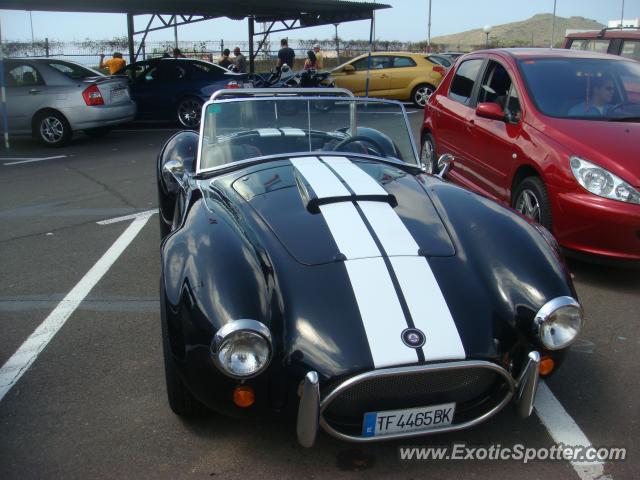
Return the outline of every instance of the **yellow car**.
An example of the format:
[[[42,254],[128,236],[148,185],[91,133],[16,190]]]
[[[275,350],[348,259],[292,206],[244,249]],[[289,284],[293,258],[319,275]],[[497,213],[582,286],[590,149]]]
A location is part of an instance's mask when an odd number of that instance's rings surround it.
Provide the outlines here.
[[[418,107],[424,107],[428,98],[441,81],[446,72],[446,68],[439,64],[428,60],[429,54],[394,52],[372,52],[371,57],[371,63],[369,73],[369,91],[368,96],[407,101],[411,101]],[[337,87],[345,88],[360,96],[365,95],[365,87],[369,60],[367,53],[335,68],[331,73]]]

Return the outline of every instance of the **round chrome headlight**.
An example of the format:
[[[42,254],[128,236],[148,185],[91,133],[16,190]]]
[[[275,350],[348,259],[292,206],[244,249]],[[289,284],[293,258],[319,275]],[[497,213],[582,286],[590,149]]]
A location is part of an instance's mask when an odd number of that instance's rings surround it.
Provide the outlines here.
[[[265,370],[269,364],[272,354],[272,345],[270,331],[263,323],[253,320],[235,320],[222,327],[214,337],[211,348],[212,356],[215,364],[226,374],[231,377],[245,379],[253,377]]]
[[[548,302],[540,309],[535,318],[535,323],[537,327],[540,340],[544,347],[550,350],[555,350],[564,348],[573,343],[581,331],[583,323],[583,312],[579,303],[571,297],[563,296],[554,299]]]

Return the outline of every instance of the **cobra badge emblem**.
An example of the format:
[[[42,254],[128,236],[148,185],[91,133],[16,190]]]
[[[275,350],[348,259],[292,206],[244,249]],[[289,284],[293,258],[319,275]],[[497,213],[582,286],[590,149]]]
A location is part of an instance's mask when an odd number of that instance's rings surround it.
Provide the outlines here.
[[[401,337],[404,344],[411,348],[418,348],[422,347],[425,343],[426,339],[425,334],[420,330],[416,328],[407,328],[402,332]]]

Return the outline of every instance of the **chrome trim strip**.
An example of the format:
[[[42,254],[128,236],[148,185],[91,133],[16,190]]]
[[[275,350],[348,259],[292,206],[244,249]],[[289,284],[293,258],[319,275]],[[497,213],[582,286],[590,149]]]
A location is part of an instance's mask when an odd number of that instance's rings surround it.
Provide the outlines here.
[[[478,360],[460,361],[417,366],[401,367],[370,371],[351,377],[332,390],[320,403],[319,422],[321,427],[329,434],[336,438],[346,441],[358,443],[364,443],[402,438],[407,438],[440,433],[458,431],[474,426],[490,418],[500,411],[513,397],[516,389],[516,383],[509,373],[501,367],[491,362]],[[481,416],[469,421],[430,430],[399,433],[373,437],[365,437],[349,435],[339,432],[329,425],[323,416],[323,412],[334,399],[343,391],[367,379],[391,376],[399,376],[428,371],[455,370],[466,369],[477,367],[485,368],[495,371],[503,377],[509,387],[509,391],[503,400],[496,406]]]
[[[314,445],[318,430],[318,423],[320,399],[319,384],[319,377],[316,371],[311,371],[306,374],[302,387],[301,397],[298,410],[296,431],[299,443],[305,448],[309,448]]]
[[[536,350],[529,353],[527,362],[518,380],[518,391],[515,399],[518,415],[522,418],[526,418],[531,415],[539,381],[539,376],[540,354]]]
[[[214,92],[210,98],[212,102],[224,96],[240,96],[263,95],[271,97],[279,95],[298,96],[301,94],[309,94],[319,96],[338,96],[342,95],[353,98],[354,96],[352,92],[346,89],[337,87],[331,88],[306,87],[306,88],[290,88],[253,88],[231,89],[221,89]]]

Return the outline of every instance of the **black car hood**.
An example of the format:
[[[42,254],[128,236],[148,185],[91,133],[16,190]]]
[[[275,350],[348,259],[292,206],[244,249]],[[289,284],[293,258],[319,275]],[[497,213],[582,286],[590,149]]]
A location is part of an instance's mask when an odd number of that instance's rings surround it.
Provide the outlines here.
[[[293,165],[280,164],[276,166],[271,165],[241,177],[233,183],[233,187],[257,212],[290,254],[300,263],[306,265],[316,265],[337,261],[341,253],[334,240],[329,227],[314,202],[314,192],[309,199],[310,186]],[[352,193],[353,199],[389,202],[418,245],[419,255],[429,257],[445,257],[455,255],[455,250],[450,237],[430,199],[419,182],[421,178],[407,173],[401,169],[381,162],[351,159],[352,164],[356,165],[376,181],[387,194],[388,198],[357,197]]]

